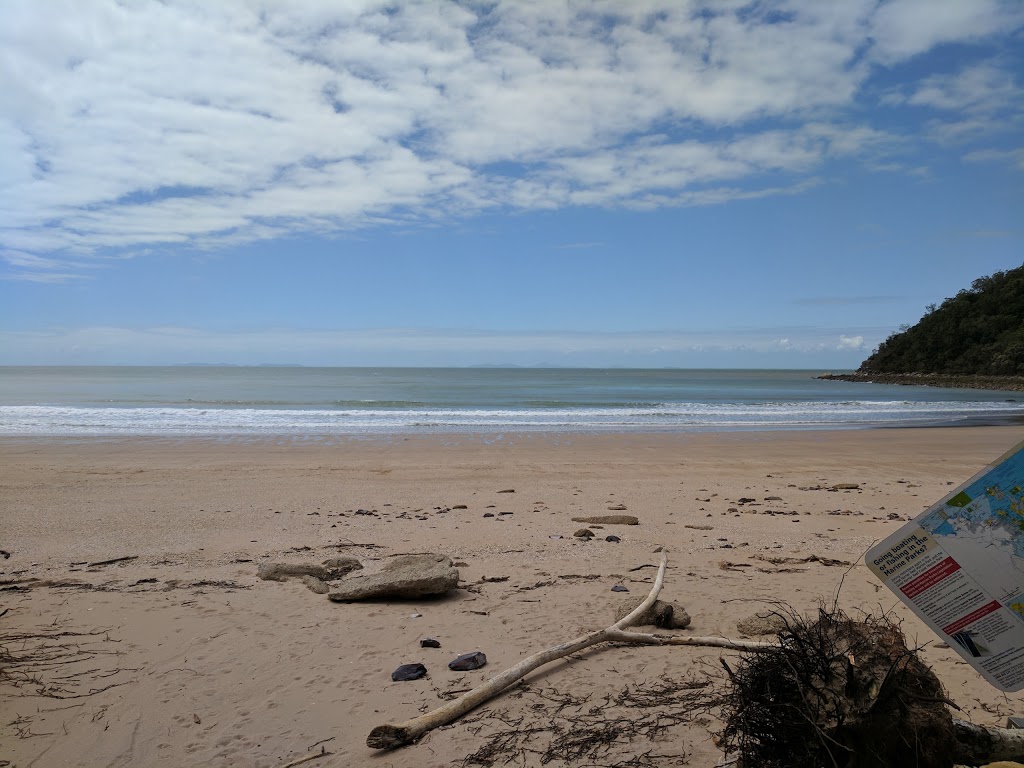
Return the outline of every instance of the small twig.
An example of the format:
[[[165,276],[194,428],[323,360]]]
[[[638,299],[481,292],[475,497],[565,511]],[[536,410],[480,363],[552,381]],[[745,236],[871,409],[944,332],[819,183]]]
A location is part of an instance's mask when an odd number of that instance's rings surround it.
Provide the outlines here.
[[[112,564],[122,562],[137,560],[139,556],[126,556],[88,563],[86,567],[92,567]]]
[[[302,764],[333,754],[333,753],[327,751],[322,747],[320,752],[309,755],[303,757],[287,763],[281,766],[280,768],[290,768]]]

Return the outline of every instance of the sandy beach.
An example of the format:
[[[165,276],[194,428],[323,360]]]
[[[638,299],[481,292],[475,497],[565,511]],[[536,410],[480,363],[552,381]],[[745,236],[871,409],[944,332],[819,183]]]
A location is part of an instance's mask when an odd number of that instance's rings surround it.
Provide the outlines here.
[[[446,766],[499,764],[541,766],[544,750],[594,709],[605,717],[649,717],[650,711],[615,704],[623,689],[642,693],[661,680],[708,679],[722,685],[721,657],[735,654],[710,648],[602,647],[554,663],[492,702],[407,748],[375,754],[364,742],[374,725],[414,717],[544,647],[612,623],[620,584],[634,596],[647,595],[661,546],[670,552],[664,598],[684,605],[693,622],[681,634],[738,636],[736,622],[775,600],[805,613],[834,600],[847,611],[893,612],[939,676],[966,719],[993,725],[1024,711],[1024,695],[1005,696],[989,686],[879,584],[861,563],[865,550],[1024,439],[1024,427],[1000,427],[604,435],[413,436],[321,442],[133,439],[3,439],[0,443],[0,550],[0,637],[62,635],[77,655],[39,666],[17,685],[0,684],[0,765],[15,768],[62,766],[219,766],[275,768],[324,749],[312,766]],[[461,587],[444,598],[338,604],[296,582],[259,581],[259,562],[317,563],[338,555],[356,556],[372,572],[394,554],[438,551],[460,563]],[[575,765],[713,765],[723,756],[713,741],[715,714],[696,711],[656,734],[627,731]],[[639,517],[640,525],[594,527],[595,540],[576,540],[573,516],[611,514],[610,509]],[[479,752],[495,733],[533,729],[527,752]],[[484,651],[488,665],[472,672],[451,672],[446,664],[459,653]],[[391,671],[411,661],[427,665],[426,679],[392,683]],[[852,568],[811,562],[771,563],[767,558],[805,559],[811,555],[854,563]],[[440,640],[440,649],[418,647],[425,636]],[[29,638],[8,647],[59,643]],[[830,490],[835,484],[857,484],[856,490]],[[553,735],[552,722],[570,728]]]

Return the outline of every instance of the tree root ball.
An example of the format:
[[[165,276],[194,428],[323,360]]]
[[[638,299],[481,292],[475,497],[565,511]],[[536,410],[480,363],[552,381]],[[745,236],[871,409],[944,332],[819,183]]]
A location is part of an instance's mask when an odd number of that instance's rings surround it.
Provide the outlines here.
[[[722,702],[723,731],[718,736],[721,747],[738,755],[743,768],[789,768],[831,766],[838,768],[880,768],[899,765],[920,768],[951,768],[956,739],[945,693],[936,675],[907,646],[901,629],[886,617],[869,617],[855,621],[839,610],[821,610],[812,624],[796,616],[785,616],[785,628],[778,633],[781,649],[744,655],[734,670],[723,661],[732,683]]]

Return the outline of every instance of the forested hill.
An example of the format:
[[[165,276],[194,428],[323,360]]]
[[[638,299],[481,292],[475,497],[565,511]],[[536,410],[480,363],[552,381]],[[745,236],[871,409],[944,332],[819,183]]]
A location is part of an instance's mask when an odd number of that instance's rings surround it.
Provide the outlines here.
[[[939,306],[931,305],[923,318],[915,325],[893,334],[861,365],[859,372],[863,374],[886,373],[918,373],[966,375],[1024,376],[1024,266],[975,280],[970,287],[945,300]]]
[[[936,305],[929,306],[925,315],[915,326],[902,328],[885,340],[873,354],[865,360],[855,374],[829,374],[820,378],[887,383],[923,384],[951,387],[972,387],[1024,391],[1024,265],[1018,268],[976,279],[970,287]]]

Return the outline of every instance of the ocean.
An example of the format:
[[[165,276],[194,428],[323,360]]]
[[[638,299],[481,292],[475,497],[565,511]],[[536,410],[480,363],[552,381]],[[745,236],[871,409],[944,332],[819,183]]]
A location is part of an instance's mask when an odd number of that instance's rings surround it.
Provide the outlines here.
[[[434,432],[706,431],[840,428],[1006,422],[1024,418],[1024,404],[1007,392],[882,385],[816,380],[817,371],[789,370],[576,369],[490,368],[348,368],[175,366],[171,367],[0,367],[0,436],[328,436]]]

